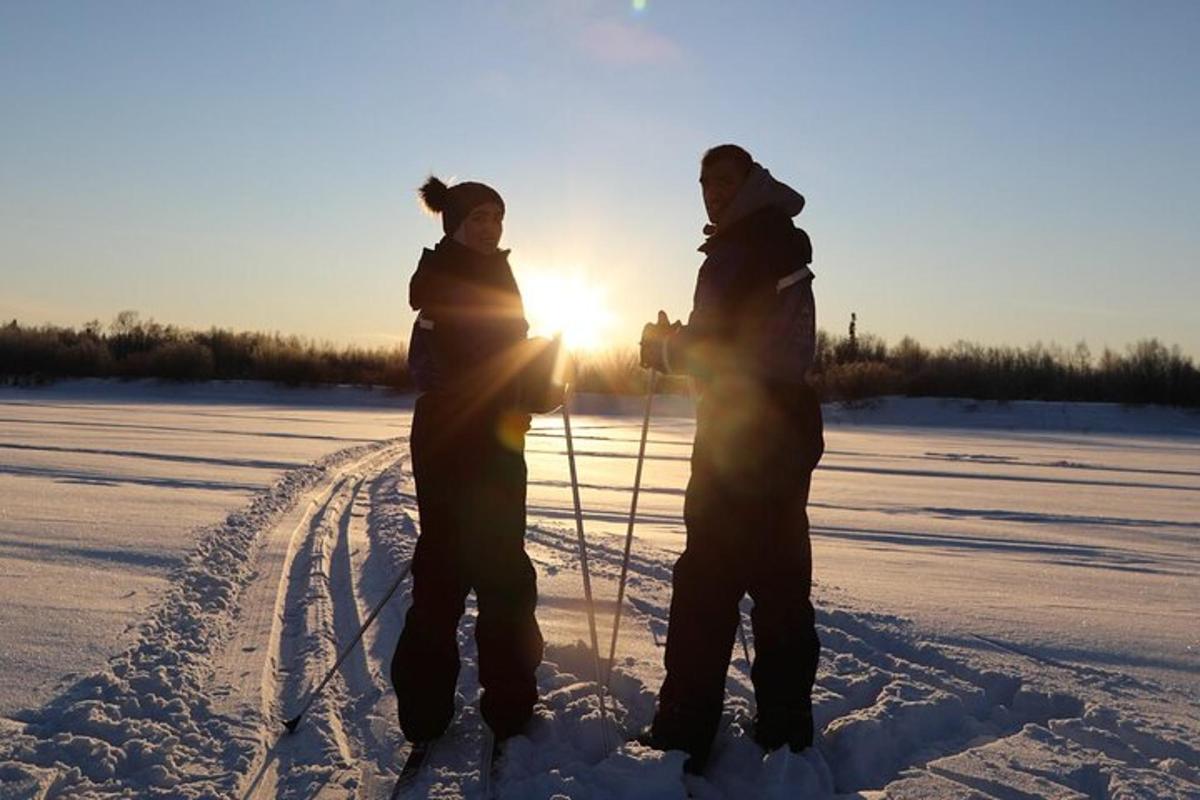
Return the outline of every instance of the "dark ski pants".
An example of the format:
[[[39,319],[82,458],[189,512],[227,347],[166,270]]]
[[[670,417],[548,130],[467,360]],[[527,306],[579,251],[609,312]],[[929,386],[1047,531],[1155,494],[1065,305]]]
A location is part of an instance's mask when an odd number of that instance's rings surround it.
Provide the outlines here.
[[[687,750],[697,768],[707,760],[723,709],[726,675],[738,629],[740,599],[748,592],[753,600],[752,623],[755,654],[751,673],[757,708],[756,733],[770,740],[806,744],[812,736],[811,701],[820,648],[811,601],[812,559],[806,508],[812,472],[824,449],[819,402],[811,392],[759,395],[746,402],[740,392],[729,398],[716,389],[701,398],[691,474],[685,499],[686,549],[675,565],[665,661],[667,670],[651,735],[660,747]]]
[[[447,436],[446,417],[422,407],[423,397],[418,400],[411,441],[421,527],[413,562],[413,599],[390,668],[402,731],[409,741],[427,741],[441,735],[453,719],[455,691],[460,664],[456,635],[468,592],[475,590],[478,608],[475,636],[478,651],[482,717],[499,739],[518,732],[530,718],[537,696],[535,673],[543,655],[543,640],[535,618],[537,596],[535,571],[524,550],[526,483],[526,469],[521,449],[500,444],[491,426]]]

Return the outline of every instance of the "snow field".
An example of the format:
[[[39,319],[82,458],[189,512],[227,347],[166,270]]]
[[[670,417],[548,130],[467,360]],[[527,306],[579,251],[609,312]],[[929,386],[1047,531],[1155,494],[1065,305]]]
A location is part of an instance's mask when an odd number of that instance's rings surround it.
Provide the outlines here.
[[[63,675],[92,673],[136,641],[137,629],[169,587],[169,575],[196,547],[198,531],[217,524],[277,482],[287,471],[301,468],[336,451],[397,435],[407,420],[393,408],[296,406],[294,402],[309,395],[242,385],[183,386],[79,381],[36,390],[0,389],[0,629],[0,718],[46,703],[63,688]],[[340,393],[320,394],[326,404]]]
[[[746,734],[754,706],[746,662],[735,646],[724,719],[712,766],[702,779],[682,776],[682,755],[653,753],[631,743],[605,755],[592,670],[562,443],[553,420],[540,420],[530,440],[530,553],[539,571],[539,619],[548,642],[535,724],[506,748],[493,788],[500,798],[850,797],[865,798],[1200,798],[1200,709],[1187,679],[1188,656],[1170,649],[1195,637],[1167,606],[1189,607],[1199,575],[1194,561],[1196,444],[1139,435],[1071,437],[847,428],[830,430],[828,466],[812,493],[819,630],[824,647],[815,700],[820,742],[804,754],[761,754]],[[0,723],[0,798],[175,797],[384,797],[407,748],[397,729],[387,667],[408,603],[407,581],[291,737],[280,737],[282,719],[292,715],[409,559],[419,526],[403,438],[356,446],[288,471],[220,524],[204,529],[125,649],[36,708]],[[644,490],[610,704],[618,729],[629,734],[649,722],[659,681],[673,561],[679,550],[689,422],[656,420]],[[639,418],[580,417],[575,426],[605,657]],[[471,606],[458,635],[463,664],[453,733],[431,756],[411,797],[479,797],[480,732]],[[1105,587],[1142,598],[1144,632],[1132,634],[1104,613]],[[1071,583],[1094,602],[1095,634],[1070,627],[1077,612],[1053,606],[1054,584]],[[989,585],[1018,585],[1025,594],[1005,605],[987,594]],[[1041,481],[1075,494],[1038,494]],[[1027,628],[1022,610],[1044,617]]]

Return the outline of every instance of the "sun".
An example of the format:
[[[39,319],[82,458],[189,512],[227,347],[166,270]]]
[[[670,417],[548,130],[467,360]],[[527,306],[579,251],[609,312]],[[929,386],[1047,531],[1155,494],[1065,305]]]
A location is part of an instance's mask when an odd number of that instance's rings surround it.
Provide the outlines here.
[[[531,335],[551,337],[561,332],[566,348],[573,350],[595,350],[605,345],[605,336],[613,322],[604,287],[590,281],[581,269],[530,269],[522,270],[519,282]]]

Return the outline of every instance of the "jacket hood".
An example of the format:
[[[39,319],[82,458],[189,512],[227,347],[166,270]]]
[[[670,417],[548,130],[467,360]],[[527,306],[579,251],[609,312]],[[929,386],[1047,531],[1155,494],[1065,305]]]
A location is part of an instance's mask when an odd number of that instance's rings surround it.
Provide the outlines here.
[[[779,209],[789,218],[795,217],[803,210],[805,203],[804,197],[784,183],[774,178],[767,169],[755,162],[739,190],[716,224],[706,225],[704,231],[707,236],[713,236],[765,208],[772,207]]]

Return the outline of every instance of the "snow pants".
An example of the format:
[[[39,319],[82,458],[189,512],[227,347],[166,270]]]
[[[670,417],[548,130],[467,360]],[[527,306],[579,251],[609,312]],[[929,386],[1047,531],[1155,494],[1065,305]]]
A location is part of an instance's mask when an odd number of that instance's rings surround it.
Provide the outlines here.
[[[690,479],[685,498],[686,549],[675,564],[665,659],[667,672],[651,734],[658,746],[687,751],[697,769],[707,760],[722,714],[726,677],[740,617],[739,602],[748,591],[753,601],[752,624],[755,655],[751,673],[757,706],[756,737],[802,747],[812,741],[811,697],[820,648],[811,601],[812,559],[806,508],[812,472],[824,451],[820,404],[809,388],[769,391],[742,384],[710,386],[700,400]]]
[[[462,418],[439,407],[429,393],[417,399],[411,443],[421,529],[414,554],[412,603],[391,666],[401,728],[409,741],[427,741],[443,734],[455,712],[455,690],[460,666],[457,633],[468,593],[474,589],[478,607],[475,638],[477,644],[482,716],[499,739],[517,733],[530,719],[537,696],[535,672],[543,656],[543,640],[535,618],[537,595],[535,571],[524,550],[526,482],[523,442],[526,425],[498,432],[494,418],[464,427]]]

